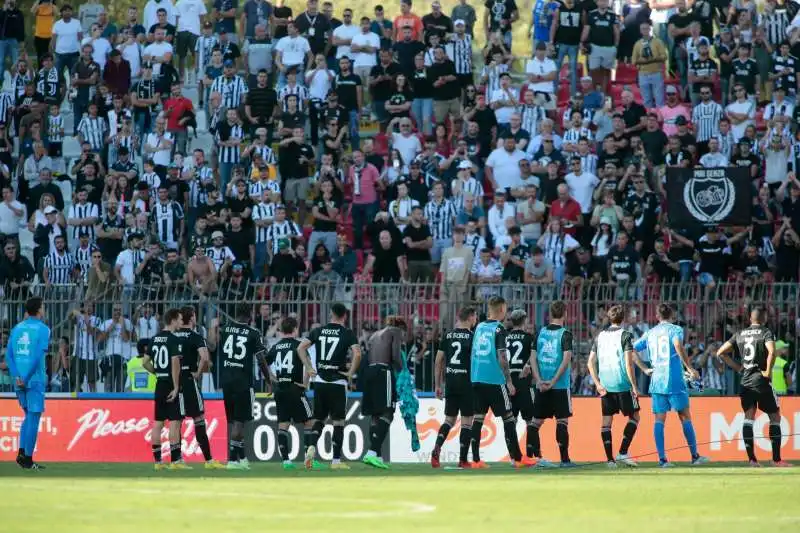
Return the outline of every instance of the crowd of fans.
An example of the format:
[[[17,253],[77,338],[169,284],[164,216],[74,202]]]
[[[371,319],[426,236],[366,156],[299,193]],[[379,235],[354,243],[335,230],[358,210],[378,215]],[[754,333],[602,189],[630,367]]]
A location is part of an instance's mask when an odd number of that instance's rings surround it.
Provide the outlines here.
[[[84,365],[85,374],[115,373],[134,352],[164,298],[198,302],[206,316],[226,311],[226,301],[268,301],[253,312],[258,321],[308,300],[323,304],[340,299],[355,308],[366,291],[386,310],[417,296],[443,304],[414,330],[408,356],[430,367],[440,329],[450,327],[452,307],[502,291],[519,306],[531,305],[534,324],[543,325],[545,302],[560,293],[597,302],[572,320],[590,336],[588,324],[602,324],[601,303],[613,300],[642,301],[655,282],[681,284],[649,295],[679,302],[694,294],[712,303],[735,294],[724,282],[736,282],[750,299],[779,301],[775,314],[791,352],[795,348],[793,307],[800,268],[800,142],[796,134],[800,31],[797,2],[771,0],[623,2],[534,0],[530,7],[508,0],[490,0],[476,7],[462,0],[446,15],[439,1],[424,6],[401,0],[398,13],[363,13],[313,0],[301,12],[277,1],[148,0],[143,12],[132,6],[121,20],[111,20],[100,2],[72,6],[39,1],[25,14],[9,0],[0,14],[0,57],[11,79],[0,99],[0,243],[0,283],[5,301],[21,300],[30,290],[47,291],[58,319],[75,327],[60,349],[78,359],[95,361],[104,349],[106,365]],[[666,167],[747,167],[752,175],[753,224],[745,228],[694,228],[674,226],[664,208]],[[696,355],[705,372],[717,367],[707,356],[711,340],[727,333],[724,307],[708,304],[683,317],[702,316]],[[591,392],[582,364],[576,365],[575,392]],[[514,29],[530,20],[530,44],[513,42]],[[25,26],[33,18],[35,54],[25,51]],[[78,139],[81,153],[65,158],[65,139]],[[382,313],[357,317],[361,333]],[[428,284],[418,292],[396,289],[405,282]],[[16,311],[8,305],[2,320],[13,321]],[[25,233],[32,235],[33,250],[22,247]],[[214,141],[203,145],[206,129]]]

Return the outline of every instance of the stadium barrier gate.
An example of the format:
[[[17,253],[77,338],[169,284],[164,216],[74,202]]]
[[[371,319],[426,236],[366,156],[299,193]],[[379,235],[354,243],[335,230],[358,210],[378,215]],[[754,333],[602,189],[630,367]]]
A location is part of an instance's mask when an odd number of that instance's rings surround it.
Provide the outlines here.
[[[378,284],[358,277],[355,282],[335,284],[247,284],[233,289],[224,282],[218,292],[207,297],[183,287],[158,285],[112,286],[105,290],[90,290],[80,285],[35,287],[26,291],[0,288],[0,347],[4,346],[6,331],[23,317],[23,302],[31,293],[44,298],[46,321],[51,328],[51,392],[89,392],[88,380],[82,379],[87,363],[81,359],[87,341],[72,313],[93,304],[95,316],[104,321],[111,318],[115,304],[136,330],[143,317],[158,316],[167,308],[194,304],[200,327],[208,327],[214,318],[229,319],[243,304],[251,310],[254,325],[267,339],[274,336],[281,316],[295,316],[299,321],[301,334],[326,321],[332,302],[342,302],[350,309],[349,323],[363,343],[388,314],[404,316],[410,328],[405,352],[419,391],[434,391],[433,364],[442,332],[451,327],[459,308],[472,304],[482,313],[491,294],[504,295],[511,309],[525,309],[529,316],[527,329],[532,331],[546,323],[549,303],[560,298],[567,303],[566,323],[576,339],[573,392],[576,396],[587,392],[580,382],[585,373],[585,362],[603,310],[613,303],[622,303],[628,308],[627,323],[638,335],[657,322],[656,311],[659,303],[669,303],[677,310],[677,321],[686,327],[685,343],[696,353],[726,339],[746,321],[746,309],[753,304],[767,308],[776,337],[796,346],[800,304],[798,284],[759,284],[725,283],[708,292],[694,283],[681,284],[643,283],[624,286],[595,283],[552,285],[516,284],[472,284],[468,286],[415,283]],[[98,372],[97,392],[115,393],[127,391],[126,360],[136,355],[136,342],[124,343],[121,354],[110,354],[110,343],[92,341]],[[716,393],[737,394],[736,378],[727,370],[719,383],[712,383]],[[215,392],[220,367],[214,364],[201,383],[205,392]],[[0,392],[11,392],[11,380],[0,370]],[[63,338],[70,356],[68,363],[58,356],[58,343]],[[268,384],[261,380],[256,383],[256,392],[269,392]],[[212,346],[212,365],[218,353]]]

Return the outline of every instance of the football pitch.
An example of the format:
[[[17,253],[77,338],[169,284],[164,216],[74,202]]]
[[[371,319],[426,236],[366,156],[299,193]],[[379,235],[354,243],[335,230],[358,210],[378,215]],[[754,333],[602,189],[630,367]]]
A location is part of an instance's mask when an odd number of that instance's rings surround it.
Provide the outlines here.
[[[751,468],[739,465],[691,467],[682,464],[668,471],[645,465],[637,469],[608,470],[605,465],[582,466],[567,471],[533,469],[516,471],[500,463],[485,471],[435,471],[426,465],[395,465],[389,473],[353,463],[351,471],[283,471],[278,464],[255,464],[250,472],[207,471],[198,467],[188,472],[154,472],[151,464],[51,464],[45,472],[21,471],[15,464],[1,463],[0,468],[0,530],[10,533],[78,532],[83,533],[211,533],[264,531],[372,533],[401,532],[472,532],[491,533],[531,531],[588,532],[688,532],[719,533],[799,531],[800,525],[800,469]]]

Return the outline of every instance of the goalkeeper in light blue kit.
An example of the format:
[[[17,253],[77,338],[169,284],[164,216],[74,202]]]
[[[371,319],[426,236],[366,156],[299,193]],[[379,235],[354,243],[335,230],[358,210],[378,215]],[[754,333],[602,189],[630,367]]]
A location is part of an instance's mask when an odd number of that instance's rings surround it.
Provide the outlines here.
[[[654,426],[654,436],[659,459],[659,466],[667,468],[673,466],[666,458],[665,447],[664,427],[666,416],[669,411],[676,411],[681,421],[684,435],[691,453],[691,465],[707,464],[708,458],[698,455],[696,436],[691,420],[688,390],[684,376],[684,366],[694,380],[699,379],[697,371],[691,367],[688,357],[683,345],[683,328],[671,323],[673,316],[673,310],[668,304],[660,304],[657,310],[659,324],[651,329],[634,344],[634,351],[648,353],[652,371],[649,391],[652,398],[652,409],[656,419]]]
[[[26,415],[20,430],[20,447],[16,462],[24,469],[41,469],[45,467],[34,462],[33,457],[39,429],[39,424],[44,408],[47,377],[45,359],[49,347],[50,329],[43,323],[43,307],[41,298],[31,298],[25,303],[26,318],[12,329],[7,348],[6,359],[20,405]]]

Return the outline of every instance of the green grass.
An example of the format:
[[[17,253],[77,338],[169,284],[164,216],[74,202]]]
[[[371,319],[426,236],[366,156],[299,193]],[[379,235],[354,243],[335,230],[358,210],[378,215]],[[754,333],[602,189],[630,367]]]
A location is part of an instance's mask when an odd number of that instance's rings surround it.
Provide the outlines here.
[[[199,469],[189,472],[154,472],[149,464],[53,464],[43,472],[20,471],[14,464],[0,464],[0,530],[10,533],[47,532],[114,533],[211,533],[265,531],[373,533],[402,532],[495,532],[556,531],[560,533],[597,531],[642,533],[677,532],[721,533],[795,531],[800,523],[800,469],[754,469],[738,466],[679,467],[668,471],[650,467],[609,471],[603,466],[585,466],[569,471],[513,470],[503,464],[486,471],[433,471],[427,466],[397,465],[387,474],[355,463],[350,472],[284,472],[278,464],[258,464],[249,472],[210,472]]]

